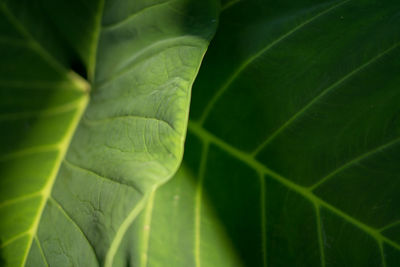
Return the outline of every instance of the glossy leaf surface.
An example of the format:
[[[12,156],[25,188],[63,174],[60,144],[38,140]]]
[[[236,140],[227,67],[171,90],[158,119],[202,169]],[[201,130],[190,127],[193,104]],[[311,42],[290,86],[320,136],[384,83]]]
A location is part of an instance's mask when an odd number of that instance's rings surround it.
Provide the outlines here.
[[[0,1],[0,126],[1,130],[0,147],[0,263],[6,266],[114,266],[114,261],[126,262],[127,258],[115,259],[123,235],[140,210],[149,193],[158,185],[172,176],[181,160],[186,128],[191,85],[197,73],[200,62],[216,25],[214,3],[210,1],[94,1],[37,1]],[[80,75],[89,77],[87,81]]]
[[[136,243],[138,233],[148,231],[142,240],[143,248],[141,266],[162,266],[163,260],[168,259],[175,266],[360,266],[379,266],[394,267],[400,264],[400,86],[400,1],[263,1],[249,0],[226,2],[221,15],[219,28],[206,56],[194,87],[188,138],[183,165],[175,178],[167,185],[156,191],[141,218],[132,229],[131,242]]]

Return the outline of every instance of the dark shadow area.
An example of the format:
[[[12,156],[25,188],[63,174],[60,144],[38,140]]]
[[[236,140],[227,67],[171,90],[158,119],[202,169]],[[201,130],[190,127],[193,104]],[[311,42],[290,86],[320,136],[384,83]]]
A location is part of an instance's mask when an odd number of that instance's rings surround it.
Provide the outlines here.
[[[190,1],[184,6],[182,11],[179,10],[179,6],[176,12],[185,14],[181,22],[182,30],[185,35],[192,35],[200,38],[201,36],[205,41],[210,41],[213,37],[217,29],[217,24],[219,8],[219,3],[215,0],[204,0],[200,1]]]
[[[262,210],[261,193],[263,185],[257,172],[251,169],[244,163],[239,161],[215,146],[211,144],[204,143],[204,141],[191,134],[189,129],[186,151],[183,163],[186,168],[190,167],[193,173],[198,173],[197,178],[193,181],[198,187],[201,183],[202,191],[202,212],[210,217],[200,221],[202,222],[200,227],[204,227],[205,231],[214,231],[213,235],[220,236],[221,242],[215,246],[222,245],[225,238],[227,250],[234,250],[236,260],[230,259],[240,266],[263,266],[263,253]],[[214,217],[213,223],[207,228],[204,223]],[[201,144],[201,149],[194,149],[193,142]],[[211,252],[203,251],[202,254],[206,254]],[[210,233],[205,233],[205,236],[210,235]]]
[[[2,249],[0,249],[0,267],[6,266],[5,265],[6,263],[4,258],[3,257]],[[2,243],[0,240],[0,245]]]

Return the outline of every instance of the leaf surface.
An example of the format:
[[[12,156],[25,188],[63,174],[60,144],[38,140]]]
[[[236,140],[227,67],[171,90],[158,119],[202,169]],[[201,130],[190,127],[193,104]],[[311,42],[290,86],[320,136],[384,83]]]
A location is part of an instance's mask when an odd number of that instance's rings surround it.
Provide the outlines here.
[[[127,258],[115,259],[122,237],[142,207],[149,193],[173,175],[181,160],[186,129],[191,86],[206,48],[215,28],[215,9],[213,1],[200,2],[179,0],[161,1],[32,1],[0,1],[0,126],[1,130],[0,147],[0,263],[6,266],[113,266],[114,261],[125,262]]]
[[[138,233],[147,232],[141,243],[145,243],[140,266],[161,266],[167,259],[174,266],[374,266],[396,267],[400,261],[400,104],[400,2],[394,1],[249,1],[224,2],[216,36],[210,46],[194,87],[188,138],[183,165],[175,178],[167,185],[156,191],[144,212],[132,228],[131,243],[139,242]]]

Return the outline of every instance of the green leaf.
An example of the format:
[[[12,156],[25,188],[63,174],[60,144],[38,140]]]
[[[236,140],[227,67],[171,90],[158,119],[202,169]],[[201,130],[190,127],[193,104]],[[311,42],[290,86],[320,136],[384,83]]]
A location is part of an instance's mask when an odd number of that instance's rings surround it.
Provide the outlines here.
[[[208,51],[194,87],[188,138],[183,165],[176,177],[167,185],[156,191],[140,219],[136,221],[126,242],[145,244],[136,258],[142,257],[141,266],[161,266],[167,262],[171,266],[308,266],[398,266],[400,261],[400,30],[400,1],[265,1],[250,0],[226,2],[220,18],[220,26]],[[145,237],[139,238],[141,232],[146,232]]]
[[[186,132],[190,90],[209,40],[216,26],[214,1],[158,0],[120,1],[78,1],[64,0],[56,1],[2,0],[0,4],[0,149],[0,266],[114,266],[114,261],[126,262],[127,258],[116,258],[122,237],[154,188],[171,177],[180,164]]]

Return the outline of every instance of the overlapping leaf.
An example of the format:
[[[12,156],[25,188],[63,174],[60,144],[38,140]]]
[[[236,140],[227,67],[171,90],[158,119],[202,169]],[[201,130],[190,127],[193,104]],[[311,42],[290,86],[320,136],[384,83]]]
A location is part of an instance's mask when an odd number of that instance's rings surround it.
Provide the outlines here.
[[[0,106],[1,148],[0,213],[0,260],[6,266],[114,266],[114,262],[126,262],[127,258],[116,258],[122,237],[140,209],[149,193],[174,173],[181,159],[186,127],[191,85],[216,24],[214,3],[210,1],[185,1],[181,0],[163,1],[14,1],[0,1]],[[88,76],[89,82],[77,74]]]
[[[394,267],[400,264],[400,104],[400,1],[252,1],[226,1],[221,15],[219,28],[207,54],[194,87],[188,138],[183,166],[178,174],[168,185],[157,190],[130,237],[134,243],[140,233],[147,231],[142,240],[145,249],[136,258],[142,257],[141,266],[163,266],[163,260],[168,259],[172,266],[378,266]]]

